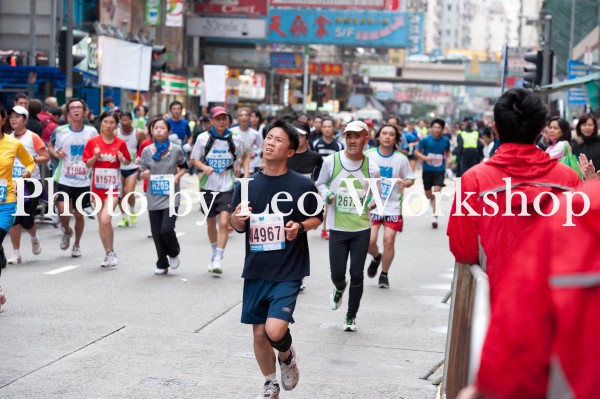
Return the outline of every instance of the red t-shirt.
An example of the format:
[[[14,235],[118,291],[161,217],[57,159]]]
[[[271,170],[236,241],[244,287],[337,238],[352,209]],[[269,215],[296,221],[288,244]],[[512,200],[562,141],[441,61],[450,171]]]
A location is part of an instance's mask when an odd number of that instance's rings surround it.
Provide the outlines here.
[[[113,142],[110,144],[105,143],[101,135],[89,140],[86,144],[83,154],[83,161],[85,162],[93,157],[96,145],[100,148],[100,155],[92,168],[92,192],[97,193],[102,200],[106,200],[107,196],[107,192],[110,187],[113,187],[113,193],[118,196],[120,184],[120,164],[117,154],[120,150],[126,160],[131,161],[131,157],[125,141],[119,138],[115,137]]]
[[[140,143],[137,153],[137,158],[140,159],[142,154],[142,151],[147,147],[153,144],[153,138],[148,138]],[[143,184],[143,188],[144,192],[146,192],[148,187],[148,180],[144,180]]]

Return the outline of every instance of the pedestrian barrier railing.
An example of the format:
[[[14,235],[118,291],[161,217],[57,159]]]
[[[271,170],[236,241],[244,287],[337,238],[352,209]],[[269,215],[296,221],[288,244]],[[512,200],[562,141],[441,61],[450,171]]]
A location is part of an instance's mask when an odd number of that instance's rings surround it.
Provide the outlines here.
[[[490,318],[490,297],[488,277],[479,265],[468,265],[457,263],[455,267],[452,289],[452,297],[448,327],[442,391],[447,399],[454,399],[462,388],[473,382],[479,367],[481,354]]]

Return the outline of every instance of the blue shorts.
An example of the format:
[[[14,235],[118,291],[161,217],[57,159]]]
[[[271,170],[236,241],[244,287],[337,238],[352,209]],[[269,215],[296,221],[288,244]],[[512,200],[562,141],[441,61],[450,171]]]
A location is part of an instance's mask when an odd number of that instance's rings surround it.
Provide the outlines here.
[[[10,203],[4,203],[0,204],[0,228],[8,232],[13,225],[16,217],[12,215],[16,212],[17,206],[17,202],[12,202]]]
[[[264,280],[250,279],[245,279],[244,284],[241,322],[245,324],[266,324],[267,318],[274,318],[283,320],[294,324],[293,314],[300,289],[301,280],[274,282]]]

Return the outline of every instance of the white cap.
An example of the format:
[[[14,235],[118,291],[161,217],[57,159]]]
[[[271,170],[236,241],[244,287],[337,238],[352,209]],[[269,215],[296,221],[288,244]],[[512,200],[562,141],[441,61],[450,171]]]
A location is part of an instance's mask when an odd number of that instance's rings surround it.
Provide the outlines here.
[[[19,105],[16,105],[9,110],[9,114],[13,112],[17,113],[17,114],[26,116],[26,118],[28,118],[29,114],[28,110],[24,107]]]
[[[349,123],[348,123],[345,129],[344,128],[344,133],[349,131],[354,132],[360,132],[364,130],[368,135],[369,129],[368,127],[364,122],[360,121],[353,121]]]

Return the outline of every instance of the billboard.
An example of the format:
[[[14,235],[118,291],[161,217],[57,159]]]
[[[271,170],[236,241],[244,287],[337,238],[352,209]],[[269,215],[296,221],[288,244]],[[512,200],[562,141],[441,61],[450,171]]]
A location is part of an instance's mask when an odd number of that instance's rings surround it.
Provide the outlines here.
[[[211,37],[218,38],[247,39],[265,39],[266,19],[234,18],[221,18],[199,17],[188,17],[186,27],[186,35],[191,36]]]
[[[402,0],[270,0],[271,7],[295,7],[316,8],[314,7],[329,8],[357,9],[366,10],[385,10],[396,11],[401,10]]]
[[[582,62],[570,59],[568,61],[568,78],[569,80],[586,76],[590,74],[590,66]],[[587,96],[583,86],[579,86],[568,90],[569,91],[568,95],[569,105],[586,105],[588,102]]]
[[[267,16],[267,0],[205,0],[194,3],[194,12],[197,14],[219,14],[227,16],[233,15],[252,16]]]
[[[268,16],[267,37],[267,43],[304,44],[325,44],[355,46],[410,47],[409,29],[410,21],[410,14],[384,11],[354,11],[299,9],[272,9]]]

